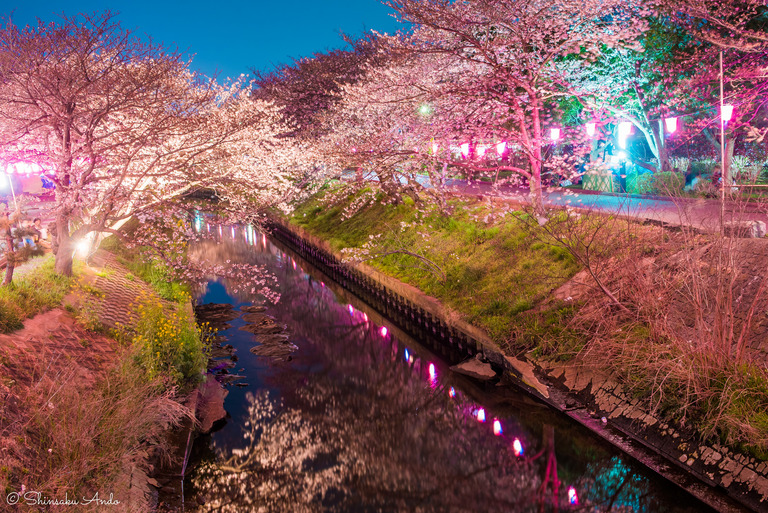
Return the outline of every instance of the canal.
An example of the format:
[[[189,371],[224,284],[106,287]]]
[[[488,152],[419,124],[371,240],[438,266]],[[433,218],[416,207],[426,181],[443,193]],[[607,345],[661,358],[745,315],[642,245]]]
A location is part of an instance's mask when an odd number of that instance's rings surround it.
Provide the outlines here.
[[[185,486],[185,510],[228,512],[358,511],[363,512],[607,511],[622,512],[706,512],[712,510],[627,457],[573,421],[513,388],[476,382],[451,371],[448,364],[305,263],[250,227],[226,226],[215,240],[200,242],[190,250],[190,258],[224,266],[262,265],[276,277],[277,303],[266,301],[246,279],[210,280],[199,288],[197,303],[232,304],[235,311],[251,310],[228,322],[218,334],[235,348],[236,366],[219,371],[227,382],[226,420],[218,423],[212,433],[195,439]],[[270,339],[253,327],[257,321],[272,327]],[[278,339],[283,351],[264,350]]]

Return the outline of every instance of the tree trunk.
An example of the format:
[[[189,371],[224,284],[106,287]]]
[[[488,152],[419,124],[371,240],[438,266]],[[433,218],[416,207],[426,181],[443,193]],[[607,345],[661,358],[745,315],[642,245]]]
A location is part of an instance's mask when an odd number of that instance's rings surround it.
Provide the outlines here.
[[[4,279],[2,285],[9,285],[12,281],[14,271],[15,267],[15,253],[14,242],[13,238],[9,229],[5,239],[8,246],[8,249],[6,255],[6,270]]]
[[[55,259],[55,270],[58,274],[66,276],[72,276],[74,245],[69,232],[68,219],[62,215],[58,215],[56,222],[58,242],[58,250]]]

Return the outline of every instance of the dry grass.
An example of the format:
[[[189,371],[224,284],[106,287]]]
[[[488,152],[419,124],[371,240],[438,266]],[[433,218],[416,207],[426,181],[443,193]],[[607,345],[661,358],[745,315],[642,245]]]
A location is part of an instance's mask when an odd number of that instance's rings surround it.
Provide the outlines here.
[[[7,493],[24,489],[40,492],[48,498],[92,497],[97,491],[102,499],[111,493],[124,504],[130,502],[131,473],[146,471],[149,447],[153,452],[152,456],[166,454],[165,432],[192,414],[187,409],[174,400],[172,392],[160,392],[155,383],[147,382],[128,354],[124,355],[120,363],[90,387],[79,378],[75,364],[63,364],[49,354],[41,354],[23,361],[5,362],[16,372],[17,380],[7,384],[3,399],[5,411],[0,421],[0,449],[3,455],[0,470],[0,486]]]
[[[635,395],[645,399],[650,410],[682,423],[695,426],[703,437],[714,437],[764,458],[768,455],[768,377],[765,364],[765,337],[768,332],[768,275],[763,267],[768,241],[699,234],[687,229],[674,232],[596,214],[579,215],[565,213],[544,229],[550,243],[566,248],[585,267],[590,286],[582,288],[582,306],[572,321],[582,331],[591,333],[591,340],[585,347],[582,361],[609,367]]]

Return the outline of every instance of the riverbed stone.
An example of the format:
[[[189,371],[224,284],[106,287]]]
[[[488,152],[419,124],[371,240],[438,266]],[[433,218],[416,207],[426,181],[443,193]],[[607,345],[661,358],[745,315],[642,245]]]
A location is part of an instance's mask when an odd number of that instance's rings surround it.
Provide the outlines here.
[[[263,345],[286,343],[288,342],[289,338],[287,335],[281,334],[262,334],[257,336],[257,341]]]
[[[481,361],[475,358],[471,358],[457,365],[450,367],[452,371],[485,381],[489,380],[495,377],[496,373],[490,364]]]
[[[286,357],[296,351],[298,347],[290,343],[285,344],[275,344],[259,345],[251,348],[251,352],[259,356],[278,358]]]
[[[197,412],[197,417],[200,423],[200,429],[203,434],[210,432],[214,423],[219,420],[225,417],[227,413],[224,407],[224,400],[228,392],[225,388],[220,385],[210,374],[201,385],[198,390],[200,395]]]
[[[266,307],[265,306],[257,305],[251,305],[249,306],[241,306],[240,310],[247,313],[260,313],[266,311]]]

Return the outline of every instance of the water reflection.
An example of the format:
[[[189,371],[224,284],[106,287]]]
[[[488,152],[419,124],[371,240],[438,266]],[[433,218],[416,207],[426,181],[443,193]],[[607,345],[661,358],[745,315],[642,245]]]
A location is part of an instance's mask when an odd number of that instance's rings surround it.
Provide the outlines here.
[[[252,384],[241,394],[231,393],[225,405],[232,418],[227,428],[203,440],[210,445],[198,450],[207,454],[190,479],[193,493],[207,500],[199,511],[514,511],[707,511],[698,504],[672,497],[662,482],[650,479],[605,446],[539,406],[519,398],[487,396],[466,381],[453,377],[443,362],[412,342],[402,343],[388,327],[371,321],[375,316],[343,300],[320,278],[252,229],[223,229],[219,240],[199,243],[190,253],[194,259],[266,266],[279,282],[280,301],[267,311],[290,328],[291,342],[300,347],[290,361],[257,358],[248,351],[254,343],[250,335],[234,328],[222,334],[229,337]],[[226,278],[227,300],[237,305],[265,300],[233,278]],[[199,291],[204,298],[209,289]]]

